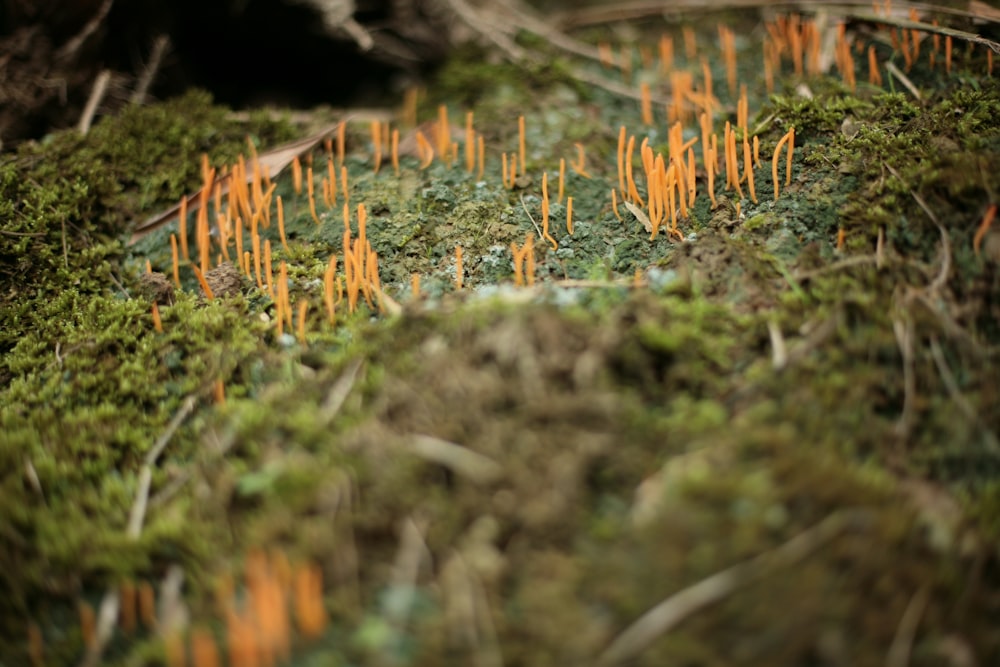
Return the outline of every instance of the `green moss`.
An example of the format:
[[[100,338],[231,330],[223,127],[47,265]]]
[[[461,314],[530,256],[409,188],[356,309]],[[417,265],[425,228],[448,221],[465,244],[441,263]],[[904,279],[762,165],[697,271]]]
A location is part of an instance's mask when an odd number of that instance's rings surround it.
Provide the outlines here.
[[[83,642],[73,607],[125,579],[159,580],[172,564],[185,571],[183,599],[195,624],[220,629],[214,580],[241,572],[248,549],[261,547],[322,564],[331,626],[314,644],[296,639],[293,664],[446,664],[478,662],[495,635],[505,665],[587,664],[641,614],[684,588],[784,543],[833,514],[855,517],[837,538],[798,564],[773,572],[691,616],[634,660],[635,664],[881,664],[916,591],[929,591],[911,661],[930,666],[956,636],[985,664],[1000,654],[993,549],[997,523],[996,325],[990,317],[996,273],[970,253],[971,237],[997,163],[997,89],[991,80],[964,87],[913,71],[941,88],[924,101],[865,88],[853,96],[831,79],[812,79],[813,100],[779,96],[759,110],[764,153],[791,124],[798,130],[793,181],[776,203],[767,178],[758,178],[758,203],[741,202],[748,221],[739,225],[731,192],[714,212],[703,195],[681,228],[689,240],[650,239],[630,213],[619,222],[609,209],[618,125],[639,128],[638,104],[569,82],[563,62],[524,69],[459,57],[443,71],[426,99],[458,109],[473,103],[491,155],[516,148],[516,116],[527,114],[530,183],[511,192],[498,183],[499,163],[490,158],[484,179],[438,162],[423,170],[405,156],[400,174],[373,170],[362,148],[347,158],[352,202],[368,206],[367,237],[379,255],[381,281],[404,312],[383,318],[365,306],[330,325],[321,305],[323,271],[331,254],[343,255],[340,210],[320,210],[319,226],[285,177],[276,182],[285,202],[290,249],[281,248],[275,227],[261,231],[288,266],[291,301],[309,303],[306,342],[276,334],[272,299],[247,281],[241,296],[204,302],[186,272],[175,305],[161,307],[164,333],[154,333],[149,303],[134,287],[140,266],[170,267],[168,232],[160,229],[135,246],[122,245],[127,226],[198,186],[201,151],[220,164],[242,149],[247,131],[262,146],[288,135],[282,123],[234,124],[202,94],[128,113],[82,137],[65,133],[4,160],[0,169],[1,262],[0,463],[0,654],[23,664],[27,622],[42,628],[51,664],[76,664]],[[536,239],[538,289],[511,292],[510,242],[522,243],[540,220],[540,169],[548,169],[551,192],[560,158],[574,159],[574,141],[585,141],[591,178],[569,173],[577,230],[564,229],[565,204],[552,202],[550,228],[560,247]],[[153,469],[152,498],[139,539],[125,533],[144,458],[189,397],[196,401]],[[160,664],[163,647],[155,637],[116,635],[106,657],[109,664]],[[941,235],[912,195],[924,199],[952,237],[948,283],[932,290]],[[453,294],[455,245],[465,248],[466,290]],[[901,343],[907,332],[914,345],[908,386]],[[423,299],[408,299],[411,274],[422,275]],[[879,226],[888,240],[877,265],[872,257]],[[368,146],[363,130],[351,127],[348,146]],[[215,381],[225,383],[226,404],[214,403]],[[663,147],[662,127],[649,127],[651,145]]]

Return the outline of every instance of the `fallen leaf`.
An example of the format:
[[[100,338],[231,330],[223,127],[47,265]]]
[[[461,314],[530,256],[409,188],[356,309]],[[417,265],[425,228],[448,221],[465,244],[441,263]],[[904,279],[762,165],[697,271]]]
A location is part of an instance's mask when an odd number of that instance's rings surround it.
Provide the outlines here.
[[[266,170],[270,177],[275,177],[297,157],[311,150],[326,138],[334,133],[339,125],[338,123],[326,127],[313,135],[287,143],[258,155],[257,161],[262,171]],[[178,217],[180,207],[179,203],[137,225],[134,230],[128,244],[132,245],[148,234]],[[200,204],[202,191],[200,190],[187,197],[187,208],[190,213],[196,211]],[[215,180],[220,185],[223,196],[228,193],[231,175]],[[248,169],[247,177],[249,183],[252,179],[252,171]],[[348,118],[344,118],[342,122],[347,122]]]

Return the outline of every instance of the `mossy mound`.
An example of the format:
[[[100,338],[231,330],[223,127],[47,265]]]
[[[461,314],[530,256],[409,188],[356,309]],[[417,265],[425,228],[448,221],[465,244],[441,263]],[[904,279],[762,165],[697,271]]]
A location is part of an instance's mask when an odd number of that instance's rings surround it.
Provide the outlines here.
[[[250,607],[260,552],[321,568],[320,606],[330,622],[311,639],[294,639],[292,664],[902,664],[999,660],[1000,470],[996,259],[973,239],[994,194],[988,175],[1000,171],[1000,90],[972,51],[955,64],[962,76],[913,72],[930,91],[921,101],[868,85],[853,93],[827,76],[810,80],[813,96],[755,96],[755,132],[766,155],[790,126],[798,129],[793,177],[778,199],[762,177],[756,203],[719,187],[717,207],[701,196],[682,225],[686,241],[650,236],[637,216],[611,207],[618,126],[641,127],[638,105],[576,82],[572,62],[531,69],[519,80],[508,65],[494,71],[502,86],[476,86],[491,66],[453,64],[427,98],[481,105],[492,159],[517,144],[516,116],[529,115],[527,174],[513,189],[499,183],[499,158],[488,162],[486,176],[439,159],[423,169],[412,154],[374,174],[367,126],[348,130],[345,197],[369,211],[367,234],[393,314],[380,313],[362,297],[355,313],[326,313],[324,273],[331,255],[343,255],[342,199],[314,212],[287,177],[274,181],[285,202],[287,240],[272,226],[259,231],[286,268],[297,328],[279,334],[277,298],[248,275],[231,280],[230,295],[204,298],[187,266],[172,299],[157,304],[140,277],[146,262],[166,275],[172,263],[167,227],[127,246],[131,225],[198,188],[201,152],[222,165],[252,143],[263,149],[295,133],[282,121],[235,122],[200,93],[99,123],[87,137],[63,133],[0,160],[0,466],[0,664],[30,664],[43,643],[45,664],[77,664],[93,637],[86,615],[126,581],[158,582],[159,628],[113,631],[103,652],[107,664],[166,664],[171,629],[205,628],[233,653],[229,599]],[[517,288],[509,248],[539,231],[541,169],[553,190],[560,159],[573,159],[582,141],[588,173],[567,172],[577,220],[572,235],[564,224],[565,202],[551,203],[551,243],[537,238],[533,288]],[[465,248],[464,287],[458,289],[456,245]],[[667,140],[660,128],[646,127],[656,150]],[[334,157],[314,151],[317,174]],[[247,571],[246,586],[224,583]]]

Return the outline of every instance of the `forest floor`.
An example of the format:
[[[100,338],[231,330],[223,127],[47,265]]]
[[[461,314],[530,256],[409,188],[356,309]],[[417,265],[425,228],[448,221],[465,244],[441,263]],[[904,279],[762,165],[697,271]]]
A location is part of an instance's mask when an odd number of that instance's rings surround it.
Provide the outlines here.
[[[1000,662],[1000,232],[988,222],[1000,197],[1000,85],[984,45],[856,21],[843,33],[830,16],[814,22],[752,13],[712,13],[693,23],[646,21],[581,28],[574,34],[610,62],[567,55],[531,36],[518,43],[546,57],[519,67],[473,49],[460,52],[394,113],[313,111],[306,128],[289,112],[230,113],[201,92],[102,119],[85,135],[57,132],[0,160],[0,665],[155,664],[208,666],[215,651],[229,664],[360,665],[985,665]],[[169,207],[190,199],[184,228]],[[514,183],[502,179],[503,162],[519,165]],[[254,155],[276,176],[254,178]],[[869,48],[882,80],[870,83]],[[775,69],[761,63],[769,43]]]

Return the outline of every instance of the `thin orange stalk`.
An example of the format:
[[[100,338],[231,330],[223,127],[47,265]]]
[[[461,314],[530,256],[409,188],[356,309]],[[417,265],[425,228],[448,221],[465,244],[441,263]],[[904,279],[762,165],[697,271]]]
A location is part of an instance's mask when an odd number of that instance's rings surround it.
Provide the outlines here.
[[[294,576],[294,599],[296,620],[301,634],[307,638],[312,639],[318,638],[325,628],[326,618],[322,597],[322,574],[318,566],[302,566],[296,569]]]
[[[399,144],[399,129],[393,129],[391,136],[391,160],[395,175],[398,175],[400,169],[399,156],[399,152],[398,148]]]
[[[601,42],[597,44],[598,54],[598,59],[602,66],[606,68],[611,68],[614,63],[614,58],[610,44],[606,42]]]
[[[157,302],[153,300],[152,307],[152,318],[154,329],[157,333],[162,333],[164,332],[161,318]]]
[[[450,139],[450,131],[447,106],[441,103],[438,108],[438,121],[435,130],[436,148],[442,162],[447,162],[449,148],[451,144]]]
[[[750,144],[746,135],[744,135],[743,142],[743,153],[744,171],[747,176],[747,180],[748,188],[751,200],[754,204],[758,203],[755,191],[755,187],[753,169],[752,158]]]
[[[727,121],[724,130],[724,136],[723,140],[725,155],[724,161],[726,172],[726,182],[725,189],[729,190],[733,183],[733,176],[730,157],[730,146],[729,137],[731,130],[731,126],[729,121]]]
[[[475,168],[475,136],[473,128],[473,111],[467,111],[465,121],[465,148],[466,168],[467,172],[472,173]]]
[[[228,249],[229,241],[231,237],[231,230],[228,210],[225,216],[219,216],[216,218],[217,222],[217,227],[219,231],[219,244],[225,257],[226,261],[230,260]]]
[[[522,249],[525,259],[525,270],[526,282],[529,287],[534,285],[535,279],[535,266],[534,243],[534,236],[532,232],[529,232],[525,243]]]
[[[704,86],[704,112],[708,117],[711,123],[711,113],[713,93],[712,87],[713,81],[709,64],[706,58],[702,58],[701,61]]]
[[[331,208],[337,204],[337,183],[336,172],[332,158],[328,158],[327,163],[327,179],[329,183],[329,195],[330,201],[328,205]]]
[[[367,215],[364,203],[360,203],[357,208],[358,228],[358,237],[362,247],[367,245],[366,231]]]
[[[651,126],[653,123],[653,115],[651,98],[650,85],[646,82],[640,83],[641,109],[642,121],[646,126]]]
[[[267,285],[267,291],[272,301],[275,297],[275,294],[273,276],[272,259],[272,253],[271,244],[269,239],[265,239],[264,246],[264,260],[265,274]]]
[[[187,197],[182,195],[180,206],[178,222],[179,222],[179,230],[181,246],[181,254],[185,261],[190,261],[187,234]]]
[[[330,197],[330,183],[326,177],[321,177],[321,186],[323,201],[327,209],[332,208],[332,203]]]
[[[370,290],[374,295],[377,300],[379,312],[385,315],[386,311],[385,301],[378,273],[378,260],[377,253],[373,250],[369,250],[367,264],[367,282]]]
[[[420,298],[420,274],[415,273],[411,275],[411,294],[414,299]]]
[[[464,271],[463,270],[463,250],[461,246],[456,246],[455,255],[456,266],[455,273],[455,280],[456,290],[461,290],[463,286]]]
[[[558,244],[554,238],[549,234],[549,223],[550,205],[547,182],[547,172],[543,172],[542,187],[542,223],[543,237],[552,244],[553,250],[558,249]]]
[[[789,129],[789,137],[787,153],[786,168],[786,177],[785,186],[787,187],[791,184],[792,174],[793,153],[795,141],[795,129],[794,126]]]
[[[902,29],[901,49],[901,53],[903,57],[906,71],[910,71],[915,60],[915,55],[911,47],[911,43],[913,43],[913,32],[907,29]]]
[[[561,158],[560,160],[558,184],[557,203],[561,203],[564,197],[565,173],[565,158]]]
[[[515,287],[520,287],[524,285],[523,268],[523,247],[519,248],[513,241],[510,245],[513,256],[514,280]]]
[[[261,652],[267,650],[258,645],[259,630],[250,618],[239,615],[232,607],[231,600],[225,610],[227,645],[230,666],[245,665],[252,667],[257,667]]]
[[[346,125],[346,121],[342,121],[338,124],[336,142],[336,153],[338,166],[343,166],[345,157],[345,145]]]
[[[196,241],[198,246],[199,256],[199,261],[202,271],[207,271],[209,267],[210,239],[209,235],[208,224],[207,209],[202,200],[202,205],[200,206],[196,215]]]
[[[573,197],[571,196],[567,198],[566,211],[566,216],[567,230],[568,234],[573,235],[573,218],[572,214],[573,210]]]
[[[293,159],[292,164],[293,187],[296,194],[302,194],[302,169],[301,162],[298,156]],[[240,178],[236,180],[239,182]]]
[[[279,280],[280,298],[283,303],[283,310],[288,327],[291,329],[292,325],[292,316],[288,286],[288,271],[286,261],[281,261],[279,268]]]
[[[263,292],[263,286],[261,270],[261,241],[258,226],[258,215],[255,213],[251,220],[251,237],[253,256],[254,275],[259,289]]]
[[[280,195],[276,198],[277,204],[278,223],[280,238],[283,247],[286,252],[290,252],[286,237],[284,221],[283,201]]]
[[[416,138],[421,159],[420,169],[425,169],[430,165],[434,158],[434,150],[427,138],[422,131],[418,130],[416,134]]]
[[[311,215],[316,225],[320,225],[321,224],[316,211],[314,192],[314,183],[312,167],[307,167],[307,186],[309,207]]]
[[[337,265],[337,258],[335,254],[330,257],[326,271],[324,273],[324,301],[327,311],[329,321],[331,325],[335,324],[334,278]]]
[[[200,629],[193,629],[190,636],[192,663],[193,667],[220,667],[218,650],[214,640],[208,631]]]
[[[729,150],[730,157],[733,174],[733,182],[737,192],[737,195],[742,199],[744,195],[743,194],[739,172],[738,156],[736,146],[735,131],[731,130],[729,134],[729,141],[730,145]]]
[[[676,202],[680,210],[680,217],[687,219],[688,216],[687,203],[684,191],[687,180],[686,168],[683,159],[675,160],[671,159],[671,163],[675,167],[676,173],[675,185],[677,194],[677,198]]]
[[[715,150],[710,148],[706,165],[707,179],[707,187],[711,202],[711,208],[714,210],[718,205],[717,201],[714,194],[714,178],[715,174],[714,165],[716,161]]]
[[[765,87],[768,94],[774,93],[774,81],[773,66],[774,54],[773,56],[774,47],[771,41],[765,38],[763,42],[763,72],[765,83]]]
[[[950,74],[951,70],[952,62],[952,49],[953,47],[952,38],[949,34],[945,39],[945,71]]]
[[[987,210],[982,221],[979,226],[974,236],[973,243],[974,252],[977,257],[980,255],[980,250],[981,244],[992,224],[997,212],[997,205],[993,203]]]
[[[846,235],[846,230],[841,226],[838,230],[836,248],[838,251],[842,251],[845,243]]]
[[[262,196],[261,204],[259,210],[262,214],[262,221],[264,228],[269,228],[270,224],[270,205],[271,199],[276,188],[276,184],[272,184],[267,189]]]
[[[576,173],[585,178],[589,179],[592,177],[586,169],[586,161],[585,146],[580,142],[576,142],[575,146],[577,150],[577,160],[575,164],[570,164]]]
[[[483,134],[478,134],[477,139],[477,158],[478,166],[477,179],[482,180],[485,169],[485,142]]]
[[[672,37],[662,33],[658,43],[658,47],[660,60],[660,72],[662,76],[668,75],[673,66],[674,54],[674,50]]]
[[[626,174],[626,179],[628,186],[628,197],[633,203],[641,208],[644,204],[638,193],[633,176],[633,156],[635,140],[635,135],[630,135],[626,151],[626,164],[625,168]]]
[[[148,582],[142,581],[138,587],[139,616],[143,624],[146,628],[151,629],[156,626],[155,593],[153,588]]]
[[[774,200],[777,201],[779,196],[778,163],[779,156],[783,147],[788,141],[791,135],[790,132],[784,135],[779,141],[775,148],[772,160],[772,174],[774,190]]]
[[[652,67],[653,61],[653,55],[651,50],[648,46],[640,45],[639,48],[640,58],[644,68],[648,69]]]
[[[213,385],[213,397],[216,405],[225,405],[225,386],[223,380],[220,378],[215,381]]]
[[[243,238],[243,224],[242,219],[237,213],[235,229],[236,228],[235,234],[236,246],[237,262],[244,274],[249,276],[250,270],[250,264],[244,261]]]
[[[626,189],[625,177],[624,154],[626,143],[626,129],[624,125],[622,125],[619,130],[617,154],[618,175],[619,183],[619,189],[625,197]]]
[[[727,76],[727,83],[731,97],[736,97],[737,87],[736,55],[735,46],[735,38],[733,32],[729,29],[724,27],[720,27],[720,35],[722,43],[722,53],[726,68]]]
[[[793,69],[796,77],[802,77],[804,73],[803,60],[802,35],[795,29],[789,31],[788,37],[793,63]]]
[[[622,221],[622,218],[618,209],[618,206],[616,190],[612,187],[611,191],[612,205],[612,209],[615,216],[619,221]]]
[[[697,47],[696,36],[692,27],[688,26],[684,26],[682,29],[682,33],[685,49],[686,58],[690,60],[695,58],[697,54]]]
[[[171,233],[171,240],[172,262],[173,268],[173,276],[175,285],[179,290],[181,286],[179,274],[179,268],[178,247],[176,234]]]
[[[213,292],[207,283],[203,274],[196,265],[192,265],[191,267],[208,301],[214,300],[214,294]]]
[[[186,667],[186,655],[183,640],[180,631],[175,629],[169,632],[164,638],[164,647],[166,663],[168,667]]]
[[[134,584],[130,581],[124,581],[120,586],[119,590],[120,608],[120,623],[122,628],[127,634],[131,634],[137,628],[137,619],[136,590]]]
[[[382,139],[381,134],[382,126],[379,121],[371,121],[370,130],[372,138],[373,148],[374,173],[377,174],[379,172],[382,160]]]

